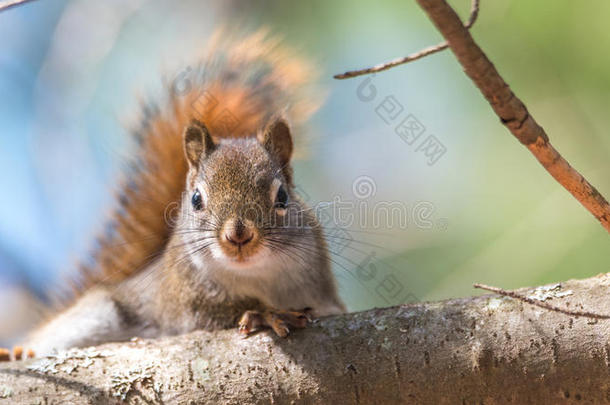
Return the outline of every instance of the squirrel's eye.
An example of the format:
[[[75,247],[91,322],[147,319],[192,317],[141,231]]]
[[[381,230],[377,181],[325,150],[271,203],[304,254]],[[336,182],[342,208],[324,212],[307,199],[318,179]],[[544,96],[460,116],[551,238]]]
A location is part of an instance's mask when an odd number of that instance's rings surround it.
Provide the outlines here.
[[[288,195],[283,185],[280,185],[277,192],[276,197],[274,204],[274,208],[285,209],[288,202]]]
[[[198,189],[196,189],[192,197],[191,201],[194,209],[197,210],[201,210],[203,202],[202,203],[202,198],[201,194]]]

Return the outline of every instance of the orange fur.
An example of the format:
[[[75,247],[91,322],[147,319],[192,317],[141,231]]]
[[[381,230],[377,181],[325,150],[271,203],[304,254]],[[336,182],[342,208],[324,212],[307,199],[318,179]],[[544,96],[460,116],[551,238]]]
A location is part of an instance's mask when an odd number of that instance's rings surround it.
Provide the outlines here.
[[[214,35],[207,51],[191,71],[190,86],[180,94],[170,82],[166,86],[166,99],[154,108],[145,108],[140,128],[132,132],[138,144],[132,168],[126,175],[119,192],[118,207],[111,219],[109,231],[98,239],[98,247],[94,253],[90,264],[81,266],[85,289],[95,283],[116,283],[139,271],[162,253],[172,230],[168,215],[173,209],[177,209],[185,183],[187,168],[182,141],[183,128],[194,117],[205,123],[214,137],[242,137],[255,135],[271,117],[280,113],[287,115],[297,128],[317,109],[319,102],[309,97],[308,85],[312,76],[313,68],[295,54],[280,46],[279,41],[263,30],[239,39],[232,38],[222,29]]]

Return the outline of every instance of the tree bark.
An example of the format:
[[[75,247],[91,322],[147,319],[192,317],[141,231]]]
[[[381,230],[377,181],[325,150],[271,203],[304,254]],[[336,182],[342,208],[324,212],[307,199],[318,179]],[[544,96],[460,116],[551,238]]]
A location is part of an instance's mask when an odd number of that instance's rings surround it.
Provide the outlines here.
[[[54,357],[0,364],[0,403],[200,403],[261,404],[265,403],[344,404],[463,404],[546,403],[610,403],[610,322],[571,317],[496,295],[476,297],[379,309],[323,319],[285,339],[277,338],[265,331],[246,339],[240,338],[235,330],[201,332],[155,340],[110,344],[91,349],[75,350]],[[610,274],[583,280],[566,282],[554,289],[537,289],[558,306],[610,314]],[[522,289],[521,294],[532,295],[532,289]]]

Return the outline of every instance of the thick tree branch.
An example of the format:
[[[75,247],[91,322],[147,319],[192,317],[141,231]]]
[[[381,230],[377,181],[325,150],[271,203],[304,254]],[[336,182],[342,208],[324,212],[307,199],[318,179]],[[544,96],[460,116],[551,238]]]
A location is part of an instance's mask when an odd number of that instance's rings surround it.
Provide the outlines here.
[[[355,404],[554,403],[602,403],[610,396],[610,322],[571,317],[496,295],[374,310],[325,319],[282,340],[264,332],[247,339],[240,338],[235,330],[213,333],[201,332],[158,340],[105,345],[98,348],[69,352],[54,358],[0,364],[0,403],[149,403],[320,404],[324,403]],[[610,275],[601,275],[587,280],[564,282],[559,288],[518,291],[524,296],[540,296],[564,307],[610,314]]]

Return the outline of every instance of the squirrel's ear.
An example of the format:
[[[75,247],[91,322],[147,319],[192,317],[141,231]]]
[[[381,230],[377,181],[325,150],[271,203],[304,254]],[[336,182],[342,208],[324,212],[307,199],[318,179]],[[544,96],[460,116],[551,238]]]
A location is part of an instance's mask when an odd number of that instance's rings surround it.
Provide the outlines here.
[[[293,150],[293,145],[290,127],[284,118],[277,118],[269,123],[266,127],[257,137],[260,143],[266,148],[269,153],[278,158],[279,162],[282,166],[286,165],[290,160]]]
[[[184,132],[184,149],[186,157],[190,167],[197,169],[199,166],[202,157],[210,154],[216,147],[208,130],[204,124],[194,119],[186,128]]]

